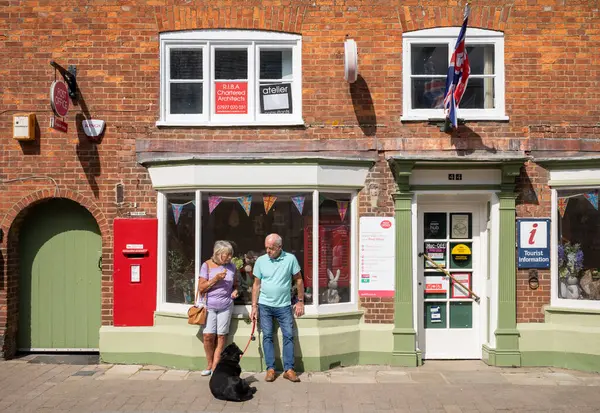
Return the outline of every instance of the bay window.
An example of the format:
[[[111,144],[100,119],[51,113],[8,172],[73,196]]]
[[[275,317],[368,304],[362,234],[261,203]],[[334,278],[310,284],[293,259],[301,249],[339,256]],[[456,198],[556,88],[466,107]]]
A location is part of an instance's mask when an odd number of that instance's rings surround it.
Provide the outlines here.
[[[160,36],[161,56],[161,110],[158,126],[196,125],[209,126],[244,125],[289,125],[302,124],[301,77],[301,36],[283,33],[231,30],[198,30],[200,31],[164,33]]]
[[[357,309],[355,277],[355,228],[357,195],[355,191],[332,191],[302,190],[291,192],[285,189],[265,191],[223,191],[208,189],[189,192],[159,192],[158,202],[159,232],[159,281],[157,306],[159,311],[184,313],[193,302],[200,265],[211,257],[215,240],[226,240],[232,243],[234,250],[232,262],[236,265],[240,297],[234,301],[236,314],[249,311],[253,281],[253,266],[258,256],[265,254],[264,241],[268,234],[277,233],[282,237],[284,250],[295,255],[301,267],[305,290],[304,294],[307,314],[347,311]],[[292,284],[292,301],[297,300],[297,292]]]
[[[554,199],[554,205],[556,220],[556,267],[553,272],[554,282],[556,286],[555,293],[559,305],[600,308],[600,213],[598,209],[598,195],[600,191],[600,185],[595,187],[559,188],[555,190]]]

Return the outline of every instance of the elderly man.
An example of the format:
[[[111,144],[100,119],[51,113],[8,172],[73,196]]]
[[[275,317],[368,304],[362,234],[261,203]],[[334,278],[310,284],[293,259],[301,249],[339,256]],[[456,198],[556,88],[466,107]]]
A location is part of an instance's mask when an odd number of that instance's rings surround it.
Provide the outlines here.
[[[291,301],[291,293],[292,279],[296,284],[298,295],[298,302],[294,305],[295,315],[299,317],[304,314],[304,287],[299,264],[295,256],[282,250],[282,238],[277,234],[269,234],[264,241],[267,254],[259,256],[252,271],[255,277],[252,293],[252,309],[251,316],[252,320],[256,320],[258,311],[260,324],[263,335],[263,348],[267,371],[265,380],[272,383],[275,379],[275,362],[273,340],[273,318],[277,320],[283,334],[283,356],[284,372],[283,377],[293,382],[300,381],[294,370],[293,312]]]

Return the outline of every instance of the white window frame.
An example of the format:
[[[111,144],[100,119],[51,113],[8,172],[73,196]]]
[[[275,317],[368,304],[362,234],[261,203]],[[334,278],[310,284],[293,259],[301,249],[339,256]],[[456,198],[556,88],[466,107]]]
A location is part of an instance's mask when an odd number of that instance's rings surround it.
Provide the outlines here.
[[[551,306],[571,309],[592,310],[600,310],[600,300],[583,300],[565,299],[559,297],[558,266],[558,239],[559,235],[558,224],[558,219],[560,219],[558,212],[558,190],[581,190],[598,188],[600,186],[600,170],[591,172],[599,183],[590,185],[578,185],[574,184],[566,185],[562,185],[558,184],[551,189],[551,203],[552,207],[551,212]],[[579,171],[583,181],[587,180],[583,176],[588,175],[585,173],[591,171]],[[556,181],[556,173],[553,178],[553,171],[551,171],[551,180]]]
[[[411,70],[411,45],[441,44],[448,43],[448,65],[461,27],[442,27],[416,31],[403,34],[403,112],[400,121],[420,121],[434,119],[440,119],[445,117],[443,109],[412,109]],[[505,112],[505,81],[504,58],[504,34],[501,32],[475,28],[467,28],[466,37],[466,45],[481,45],[488,44],[494,46],[495,101],[493,109],[463,109],[459,107],[458,117],[467,120],[488,120],[505,121],[509,119]]]
[[[358,256],[358,191],[351,189],[329,188],[311,189],[268,188],[270,193],[312,193],[313,228],[318,228],[319,218],[319,192],[349,194],[351,202],[350,213],[351,248],[350,261],[350,301],[346,303],[328,304],[318,304],[319,294],[318,272],[319,258],[318,238],[319,230],[313,230],[313,281],[312,289],[313,293],[313,304],[305,304],[305,313],[309,315],[343,313],[358,310],[357,260]],[[186,314],[190,304],[170,303],[166,301],[166,287],[167,265],[166,261],[167,245],[167,194],[172,193],[190,192],[190,190],[183,189],[179,190],[157,191],[158,238],[157,277],[157,311],[162,312],[181,314]],[[195,274],[200,274],[200,261],[201,241],[202,193],[208,191],[212,194],[220,192],[231,192],[231,189],[203,188],[195,190],[195,243]],[[251,305],[235,305],[233,314],[248,316],[251,310]],[[259,193],[265,190],[249,188],[248,193]],[[195,289],[197,289],[198,278],[195,276]]]
[[[233,30],[198,30],[163,33],[160,36],[160,116],[156,126],[238,126],[303,125],[302,112],[302,36],[294,34],[259,31]],[[248,115],[215,115],[214,110],[214,48],[248,48]],[[203,48],[203,114],[170,114],[170,83],[169,72],[170,68],[169,53],[172,48]],[[259,51],[266,48],[285,49],[292,49],[292,92],[293,114],[260,114],[258,90],[259,76]],[[183,79],[182,83],[191,82]]]

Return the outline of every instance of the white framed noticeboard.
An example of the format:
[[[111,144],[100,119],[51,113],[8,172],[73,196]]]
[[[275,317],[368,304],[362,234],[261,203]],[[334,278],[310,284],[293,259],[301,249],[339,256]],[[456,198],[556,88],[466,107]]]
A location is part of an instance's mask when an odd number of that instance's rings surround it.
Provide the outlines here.
[[[395,289],[395,224],[394,217],[361,217],[359,225],[359,297],[393,297]]]

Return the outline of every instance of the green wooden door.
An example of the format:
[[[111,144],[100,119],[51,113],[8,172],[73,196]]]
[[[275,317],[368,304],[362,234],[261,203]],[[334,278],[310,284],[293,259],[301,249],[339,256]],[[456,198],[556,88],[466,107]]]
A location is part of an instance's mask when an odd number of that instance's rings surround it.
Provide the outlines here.
[[[25,217],[19,239],[20,274],[19,287],[19,317],[18,348],[37,350],[52,349],[75,350],[97,349],[99,345],[99,330],[101,323],[101,272],[99,262],[102,247],[100,231],[94,218],[86,209],[72,201],[60,199],[44,202],[37,206]]]

